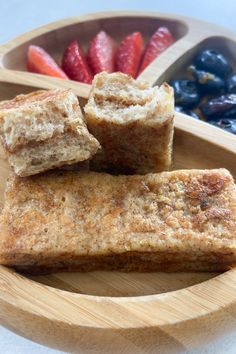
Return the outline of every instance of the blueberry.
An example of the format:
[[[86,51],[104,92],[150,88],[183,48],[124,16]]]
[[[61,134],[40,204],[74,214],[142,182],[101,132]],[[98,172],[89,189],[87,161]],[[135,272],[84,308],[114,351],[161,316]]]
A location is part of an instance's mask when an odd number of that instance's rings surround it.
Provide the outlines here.
[[[199,87],[203,94],[218,94],[223,92],[225,88],[225,81],[221,78],[217,76],[216,75],[203,70],[197,70],[195,66],[191,65],[188,69],[188,70],[193,76],[196,80],[199,85]]]
[[[188,115],[196,119],[200,119],[199,115],[195,112],[196,111],[186,109],[183,107],[179,106],[175,106],[175,111]]]
[[[234,134],[236,134],[236,119],[235,119],[222,118],[215,121],[216,120],[207,122],[209,123],[220,128],[225,130]]]
[[[224,112],[223,116],[225,117],[223,118],[235,118],[236,116],[236,107],[233,107],[231,108],[225,112]]]
[[[177,105],[180,105],[186,107],[192,107],[196,105],[200,100],[200,96],[197,84],[193,81],[184,79],[178,79],[174,80],[171,80],[170,84],[173,88],[174,89],[175,101]]]
[[[227,79],[226,84],[226,89],[228,93],[236,93],[236,73],[233,74]]]
[[[204,116],[208,118],[215,119],[220,116],[230,115],[233,116],[236,109],[236,94],[225,94],[227,95],[222,95],[218,97],[209,100],[209,101],[202,104],[199,107]]]
[[[215,74],[222,78],[226,77],[231,73],[232,69],[229,63],[225,57],[220,53],[215,50],[211,49],[207,49],[202,51],[196,56],[195,60],[195,64],[197,68],[198,69],[210,72],[211,73]]]

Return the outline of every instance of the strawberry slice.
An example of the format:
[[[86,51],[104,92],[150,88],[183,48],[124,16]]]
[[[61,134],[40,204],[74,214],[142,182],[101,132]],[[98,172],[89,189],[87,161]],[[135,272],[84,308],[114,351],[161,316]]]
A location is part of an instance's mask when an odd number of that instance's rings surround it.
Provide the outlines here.
[[[63,69],[70,79],[80,82],[91,84],[93,77],[84,54],[77,41],[73,40],[69,45],[65,51],[62,62],[62,67]]]
[[[95,75],[96,74],[100,72],[105,71],[108,73],[110,73],[114,72],[114,65],[115,45],[113,39],[105,32],[104,31],[100,31],[93,39],[90,44],[88,52],[88,61]]]
[[[28,71],[30,71],[36,73],[60,78],[64,79],[68,79],[68,77],[67,76],[54,60],[44,49],[38,46],[32,45],[30,45],[28,49],[27,56],[27,65]]]
[[[120,71],[126,74],[128,74],[135,78],[137,73],[138,68],[140,63],[141,56],[143,51],[143,40],[142,36],[140,32],[135,32],[125,37],[121,43],[117,51],[116,58],[116,67],[117,71]]]
[[[176,40],[174,38],[172,35],[168,29],[168,28],[164,27],[160,27],[152,36],[149,41],[146,47],[139,72],[139,74],[157,57]]]

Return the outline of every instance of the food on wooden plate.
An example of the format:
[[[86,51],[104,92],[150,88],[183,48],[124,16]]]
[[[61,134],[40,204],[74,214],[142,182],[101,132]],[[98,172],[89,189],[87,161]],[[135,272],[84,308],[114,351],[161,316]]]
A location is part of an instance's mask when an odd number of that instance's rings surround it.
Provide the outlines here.
[[[115,44],[112,38],[104,31],[100,31],[93,39],[90,44],[88,51],[88,60],[91,68],[94,74],[96,74],[100,72],[105,71],[109,73],[114,72],[115,69],[114,64],[115,48]]]
[[[223,95],[213,98],[206,102],[200,105],[200,109],[202,113],[203,113],[205,117],[210,118],[212,117],[215,118],[222,116],[227,117],[235,117],[236,115],[236,94],[225,94],[227,95]]]
[[[71,42],[65,51],[62,62],[62,67],[64,71],[68,76],[71,79],[80,82],[91,84],[93,77],[92,73],[88,65],[87,60],[78,42],[76,40],[72,42]]]
[[[225,78],[232,72],[232,68],[228,61],[223,54],[213,49],[204,49],[204,50],[198,53],[194,61],[197,67],[202,70],[208,71],[217,75],[223,78]]]
[[[44,49],[38,46],[32,45],[30,45],[28,49],[27,56],[27,65],[28,71],[40,74],[42,74],[55,77],[64,79],[68,79],[68,77],[67,76],[54,60]]]
[[[134,32],[123,39],[119,46],[117,50],[116,57],[116,70],[123,73],[130,75],[134,78],[136,78],[141,59],[141,58],[143,51],[143,40],[142,36],[140,32]]]
[[[44,273],[62,270],[71,270],[88,271],[100,269],[119,269],[127,271],[220,271],[228,269],[236,263],[236,191],[233,179],[229,172],[223,168],[214,170],[181,170],[156,174],[128,176],[114,176],[107,174],[92,172],[59,172],[53,171],[43,175],[34,176],[23,179],[13,175],[8,180],[5,198],[5,205],[0,220],[0,264],[12,266],[21,271],[33,273]]]
[[[160,54],[175,41],[168,28],[160,26],[150,39],[143,54],[143,40],[141,32],[130,33],[125,36],[119,45],[113,40],[109,34],[102,30],[92,39],[89,45],[88,52],[85,54],[79,42],[75,39],[70,42],[64,53],[62,61],[62,69],[60,69],[52,57],[42,48],[33,45],[29,47],[27,56],[28,60],[27,66],[29,71],[56,77],[64,78],[68,77],[73,80],[90,84],[94,75],[103,71],[111,73],[117,70],[135,77],[139,74]],[[118,51],[115,50],[118,45]]]
[[[197,69],[194,65],[192,65],[188,67],[189,74],[190,72],[196,81],[195,84],[199,87],[199,90],[202,94],[211,95],[219,94],[223,92],[225,87],[225,80],[221,78],[215,74],[207,72],[206,71]],[[198,100],[197,104],[200,101]]]
[[[190,108],[194,106],[199,102],[201,97],[200,96],[199,90],[197,85],[194,81],[190,80],[181,79],[177,79],[175,80],[171,80],[169,84],[173,87],[175,96],[175,103],[180,106]]]
[[[91,161],[92,168],[96,170],[111,170],[116,172],[135,173],[145,174],[145,173],[165,170],[169,168],[171,163],[173,132],[174,102],[173,97],[173,91],[166,83],[159,87],[151,87],[148,83],[135,80],[131,77],[121,73],[108,74],[104,72],[95,76],[88,102],[84,109],[86,121],[89,130],[96,138],[100,142],[102,149]]]
[[[167,27],[161,27],[157,29],[157,30],[152,36],[149,41],[145,49],[145,50],[139,72],[140,73],[155,59],[172,44],[173,44],[175,40],[174,38]]]
[[[235,106],[236,100],[236,74],[232,72],[232,68],[226,57],[221,53],[213,49],[204,49],[197,54],[193,60],[193,64],[187,67],[186,78],[179,78],[171,80],[170,83],[174,90],[175,96],[175,101],[177,105],[176,110],[177,111],[190,115],[195,118],[205,120],[209,123],[234,134],[236,134],[236,110]]]
[[[71,90],[61,90],[57,90],[45,91],[41,90],[25,95],[20,95],[12,100],[0,102],[0,136],[10,164],[17,175],[22,176],[32,175],[49,169],[86,160],[92,157],[97,151],[99,147],[99,143],[88,131],[83,118],[77,98]]]

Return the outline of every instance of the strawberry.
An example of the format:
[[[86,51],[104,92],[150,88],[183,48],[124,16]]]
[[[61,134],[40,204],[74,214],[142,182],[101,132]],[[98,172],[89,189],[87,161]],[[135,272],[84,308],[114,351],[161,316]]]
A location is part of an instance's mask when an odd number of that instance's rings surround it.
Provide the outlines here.
[[[64,79],[68,79],[68,77],[67,76],[54,60],[44,49],[38,46],[32,45],[30,45],[28,49],[27,56],[27,66],[28,70],[35,73],[47,75]]]
[[[143,49],[143,40],[142,36],[140,32],[134,32],[123,39],[117,51],[116,58],[116,67],[117,71],[120,71],[126,74],[128,74],[135,78],[136,76],[140,61]]]
[[[110,73],[114,72],[114,63],[115,45],[113,40],[106,32],[102,31],[100,31],[93,39],[90,44],[88,52],[88,60],[91,67],[94,73],[95,74],[96,74],[103,71]]]
[[[77,81],[86,83],[91,84],[93,77],[84,54],[77,41],[73,40],[65,50],[62,62],[62,67],[63,69],[70,79]]]
[[[149,41],[145,49],[144,55],[141,64],[139,72],[140,73],[157,57],[168,47],[174,42],[174,39],[168,28],[164,27],[160,27],[152,36]]]

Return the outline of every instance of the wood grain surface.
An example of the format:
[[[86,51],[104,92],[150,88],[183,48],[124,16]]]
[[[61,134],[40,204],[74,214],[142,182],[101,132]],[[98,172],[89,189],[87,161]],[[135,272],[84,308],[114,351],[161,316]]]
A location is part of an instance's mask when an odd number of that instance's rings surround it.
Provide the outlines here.
[[[192,348],[236,327],[236,273],[234,269],[223,274],[203,273],[132,273],[106,272],[78,273],[63,273],[27,278],[5,267],[0,267],[0,322],[8,328],[23,336],[43,344],[69,352],[96,353],[173,353]],[[232,56],[235,46],[234,38],[235,34],[218,27],[187,18],[164,14],[125,12],[115,12],[82,16],[64,20],[45,26],[19,37],[0,48],[0,99],[9,99],[20,93],[26,93],[39,88],[70,87],[80,98],[83,105],[88,95],[91,86],[67,80],[62,80],[25,72],[25,53],[29,42],[44,46],[57,58],[70,39],[81,36],[81,41],[84,49],[94,34],[102,28],[106,30],[118,40],[127,33],[141,28],[146,41],[159,25],[167,25],[178,40],[158,58],[145,69],[140,78],[148,81],[153,85],[176,74],[186,65],[199,47],[222,41],[225,51]],[[175,136],[174,140],[173,169],[184,168],[204,168],[227,167],[236,179],[236,138],[231,134],[202,122],[178,113],[175,118]],[[3,205],[5,184],[10,168],[0,148],[0,201]]]

